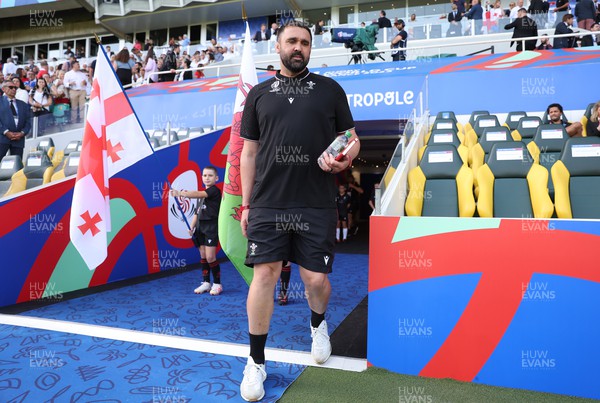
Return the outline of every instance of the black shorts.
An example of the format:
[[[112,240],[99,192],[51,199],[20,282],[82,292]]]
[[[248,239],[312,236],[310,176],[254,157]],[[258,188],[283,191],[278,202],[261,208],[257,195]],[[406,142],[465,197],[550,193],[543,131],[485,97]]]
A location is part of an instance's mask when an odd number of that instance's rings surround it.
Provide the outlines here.
[[[330,273],[332,269],[337,213],[336,209],[299,208],[285,209],[259,208],[252,208],[249,213],[247,234],[248,238],[248,245],[245,264],[251,268],[255,264],[288,260],[301,266],[308,270],[323,273]]]
[[[192,241],[196,247],[205,246],[212,246],[216,247],[219,241],[218,236],[218,221],[216,220],[205,221],[201,220],[199,224],[199,228],[197,227],[192,237]]]
[[[338,213],[338,219],[340,222],[344,222],[348,221],[348,213]]]

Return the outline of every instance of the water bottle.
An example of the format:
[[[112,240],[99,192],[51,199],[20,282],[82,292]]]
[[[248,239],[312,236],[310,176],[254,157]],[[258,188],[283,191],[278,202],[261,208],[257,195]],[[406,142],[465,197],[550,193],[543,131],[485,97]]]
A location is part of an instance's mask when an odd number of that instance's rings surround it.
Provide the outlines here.
[[[346,131],[345,134],[337,136],[335,140],[330,144],[326,151],[335,158],[339,153],[343,151],[348,144],[349,140],[352,136],[352,134],[350,131]]]

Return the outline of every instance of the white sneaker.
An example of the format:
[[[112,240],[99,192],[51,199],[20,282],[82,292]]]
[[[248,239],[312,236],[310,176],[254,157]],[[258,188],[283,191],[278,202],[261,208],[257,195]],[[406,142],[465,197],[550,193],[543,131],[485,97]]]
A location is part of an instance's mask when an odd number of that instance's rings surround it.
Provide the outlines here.
[[[215,296],[220,294],[223,290],[223,288],[221,284],[213,284],[209,294]]]
[[[330,356],[332,351],[329,337],[328,333],[327,324],[325,320],[323,320],[317,329],[311,326],[311,336],[313,340],[311,348],[311,354],[313,358],[317,364],[322,364],[326,362]]]
[[[241,395],[244,400],[253,402],[255,401],[259,401],[264,397],[265,393],[263,383],[267,376],[264,364],[255,364],[252,357],[248,357],[247,365],[245,366],[243,379],[240,388]]]
[[[194,293],[199,294],[201,294],[207,292],[211,290],[211,286],[209,282],[203,282],[201,285],[194,290]]]

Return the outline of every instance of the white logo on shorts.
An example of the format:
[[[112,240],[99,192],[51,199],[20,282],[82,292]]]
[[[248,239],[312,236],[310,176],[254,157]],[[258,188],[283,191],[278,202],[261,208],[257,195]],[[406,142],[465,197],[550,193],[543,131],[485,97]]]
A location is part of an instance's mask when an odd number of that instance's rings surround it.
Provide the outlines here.
[[[208,239],[207,241],[208,243],[212,243],[212,239]]]
[[[291,105],[293,103],[294,99],[295,98],[288,98],[288,100],[290,103]]]
[[[255,255],[256,249],[257,249],[257,245],[255,243],[251,243],[249,247],[250,249],[250,255]]]
[[[324,256],[324,261],[327,266],[329,260],[329,256]]]

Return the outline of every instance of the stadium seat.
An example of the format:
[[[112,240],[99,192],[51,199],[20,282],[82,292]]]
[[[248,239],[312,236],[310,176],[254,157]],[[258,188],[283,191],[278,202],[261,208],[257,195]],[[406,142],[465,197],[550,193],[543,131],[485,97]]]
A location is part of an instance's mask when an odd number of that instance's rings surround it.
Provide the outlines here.
[[[54,168],[47,154],[42,151],[33,151],[27,157],[25,167],[17,172],[12,177],[12,183],[6,195],[11,195],[40,185],[49,183],[54,172]]]
[[[552,124],[544,124],[539,126],[536,134],[532,141],[527,146],[527,147],[535,162],[543,166],[550,171],[553,165],[559,160],[566,142],[570,138],[563,126]],[[548,190],[551,198],[554,199],[554,188],[551,176],[548,183]]]
[[[172,144],[179,141],[179,139],[176,132],[175,131],[171,131],[170,142]],[[165,134],[162,135],[160,139],[160,143],[161,145],[165,145],[169,144],[166,132]]]
[[[456,121],[449,119],[437,118],[432,125],[431,130],[427,134],[424,140],[427,144],[431,135],[432,131],[437,130],[451,130],[455,132],[458,136],[462,144],[464,140],[464,136],[459,130]]]
[[[560,160],[555,163],[551,170],[555,191],[555,204],[557,216],[561,218],[577,218],[600,219],[600,138],[596,137],[572,138],[567,140]]]
[[[159,139],[155,137],[151,137],[153,138],[149,138],[150,145],[151,145],[153,149],[155,149],[159,147],[161,147],[161,143]]]
[[[467,147],[462,144],[457,133],[451,129],[434,129],[430,134],[427,144],[420,148],[418,154],[418,161],[421,161],[423,155],[427,146],[435,144],[451,144],[455,146],[464,163],[468,163],[468,155],[469,151]]]
[[[509,112],[505,121],[504,126],[508,127],[511,131],[516,130],[520,119],[523,117],[527,117],[527,113],[524,111],[511,111],[513,112]]]
[[[189,137],[195,137],[199,136],[203,134],[203,129],[200,127],[192,127],[194,128],[190,128]]]
[[[166,135],[166,130],[155,130],[152,134],[152,138],[156,138],[160,140],[165,133]]]
[[[63,125],[68,123],[70,114],[70,104],[60,103],[58,104],[54,104],[52,112],[54,119],[55,123],[59,125]]]
[[[186,128],[179,128],[181,129],[177,130],[177,135],[180,141],[181,140],[189,138],[189,135],[190,129]]]
[[[427,147],[420,165],[412,169],[408,175],[408,181],[409,191],[405,205],[405,213],[409,216],[472,217],[475,211],[475,202],[473,196],[473,177],[471,169],[464,163],[455,147],[451,144],[435,144]]]
[[[23,164],[20,156],[9,155],[4,157],[0,163],[0,197],[4,196],[7,192],[10,187],[11,183],[11,179],[14,174],[23,168]]]
[[[500,130],[500,124],[497,117],[495,115],[491,115],[478,115],[475,119],[474,125],[473,125],[471,130],[465,132],[465,145],[470,148],[474,146],[479,140],[485,128],[489,128],[494,127]]]
[[[533,140],[533,138],[537,132],[537,128],[542,124],[542,120],[538,117],[534,116],[520,118],[517,128],[513,133],[513,137],[514,137],[516,141],[521,141],[527,144]]]
[[[590,103],[586,108],[585,112],[580,121],[583,127],[583,136],[586,137],[587,135],[587,123],[591,117],[592,109],[595,103]]]
[[[204,125],[206,126],[202,126],[203,133],[208,133],[213,131],[214,129],[212,125]]]
[[[452,111],[441,111],[437,113],[436,118],[437,119],[451,119],[455,121],[457,125],[459,132],[463,132],[463,125],[459,122],[458,121],[454,112]]]
[[[70,153],[65,159],[65,163],[61,169],[54,172],[51,178],[51,182],[62,179],[69,176],[74,175],[77,173],[79,162],[80,156],[80,152],[76,151]]]
[[[64,150],[64,155],[66,156],[70,155],[70,153],[78,151],[78,148],[81,143],[81,141],[77,140],[71,140],[67,145]]]
[[[494,145],[500,142],[514,141],[509,130],[506,126],[494,126],[496,127],[485,128],[479,142],[474,145],[470,150],[469,160],[470,166],[473,170],[475,190],[475,196],[478,197],[478,193],[477,170],[486,163],[490,152]]]
[[[485,110],[479,110],[477,111],[473,111],[470,116],[468,123],[464,126],[464,130],[465,134],[468,131],[472,130],[474,126],[476,118],[480,115],[490,115],[489,111]]]
[[[42,137],[38,143],[35,150],[44,152],[49,156],[47,157],[52,158],[53,154],[54,154],[55,146],[52,138],[50,137]]]
[[[554,208],[547,191],[548,173],[547,169],[538,164],[534,163],[524,143],[511,141],[499,143],[493,146],[486,164],[479,168],[477,173],[479,189],[477,208],[480,217],[551,218]]]

